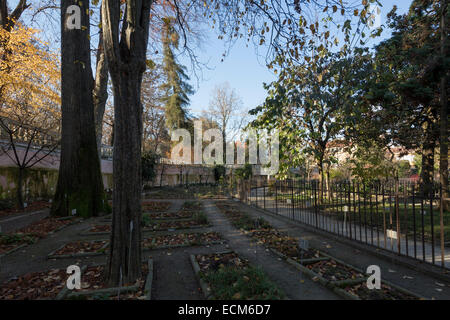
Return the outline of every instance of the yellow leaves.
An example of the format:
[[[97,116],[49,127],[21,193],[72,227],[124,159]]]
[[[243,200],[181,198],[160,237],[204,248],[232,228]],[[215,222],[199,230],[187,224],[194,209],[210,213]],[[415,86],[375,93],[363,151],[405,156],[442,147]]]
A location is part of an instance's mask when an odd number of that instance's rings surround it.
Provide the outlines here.
[[[46,48],[45,44],[36,37],[38,31],[30,28],[26,28],[19,24],[14,28],[10,33],[0,27],[0,84],[1,88],[0,97],[0,105],[2,105],[2,115],[15,119],[22,117],[26,117],[36,122],[36,126],[42,126],[42,119],[47,119],[49,117],[59,117],[60,94],[59,96],[60,76],[59,59],[57,55],[50,53]]]

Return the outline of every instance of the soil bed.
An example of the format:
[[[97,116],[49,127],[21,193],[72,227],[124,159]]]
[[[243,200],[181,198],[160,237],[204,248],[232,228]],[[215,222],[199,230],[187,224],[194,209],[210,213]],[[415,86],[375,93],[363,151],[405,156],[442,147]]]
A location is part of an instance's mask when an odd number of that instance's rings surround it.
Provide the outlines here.
[[[67,255],[79,254],[86,253],[105,253],[105,247],[108,243],[108,241],[78,241],[69,243],[65,245],[61,248],[55,251],[52,255],[58,256]]]
[[[59,230],[64,227],[75,222],[76,218],[60,219],[49,217],[33,223],[26,227],[19,229],[14,233],[22,233],[29,234],[35,237],[40,238],[44,238],[49,234]]]
[[[40,211],[49,208],[52,204],[47,201],[37,201],[30,203],[26,208],[22,209],[21,209],[14,207],[13,208],[0,210],[0,218],[9,216],[32,212]]]
[[[149,201],[145,201],[143,202],[142,203],[142,208],[144,212],[148,212],[146,211],[153,212],[161,212],[166,211],[171,207],[171,203],[169,202]]]
[[[15,249],[16,249],[25,245],[31,244],[35,242],[36,238],[29,234],[19,234],[15,233],[17,234],[0,234],[0,255],[8,253]]]
[[[182,246],[205,245],[211,243],[216,243],[222,240],[221,236],[216,232],[209,232],[207,233],[183,233],[171,235],[167,235],[145,238],[142,243],[142,247],[145,249],[156,249],[160,247]]]
[[[105,224],[107,225],[96,225],[90,228],[88,232],[91,233],[106,233],[111,232],[111,225],[109,224]]]
[[[325,261],[321,261],[306,265],[305,267],[314,272],[325,279],[329,281],[335,281],[352,280],[364,278],[365,276],[359,272],[349,267],[339,263],[333,260],[327,260]]]
[[[354,285],[343,288],[346,292],[354,295],[363,300],[418,300],[419,298],[411,294],[406,293],[399,290],[387,284],[381,283],[381,289],[373,289],[371,290],[367,288],[367,284],[364,282],[359,284]]]
[[[66,270],[57,269],[47,271],[30,273],[11,279],[0,286],[0,300],[27,300],[50,299],[54,299],[66,284],[67,275]]]
[[[196,227],[206,227],[209,225],[202,223],[200,223],[194,220],[190,220],[186,221],[173,221],[155,222],[148,224],[150,225],[145,226],[144,230],[162,231],[174,229],[184,229]]]

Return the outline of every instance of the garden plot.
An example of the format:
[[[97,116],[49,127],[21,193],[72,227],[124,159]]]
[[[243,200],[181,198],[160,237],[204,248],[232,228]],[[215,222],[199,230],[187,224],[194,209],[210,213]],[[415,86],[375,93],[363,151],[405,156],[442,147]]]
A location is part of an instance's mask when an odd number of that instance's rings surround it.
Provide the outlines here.
[[[421,300],[424,299],[402,288],[396,286],[392,284],[388,284],[382,281],[381,285],[381,289],[368,289],[366,283],[362,283],[344,286],[335,288],[335,292],[336,292],[343,296],[347,295],[349,299],[360,300]]]
[[[82,257],[102,255],[106,253],[109,242],[105,240],[106,241],[81,241],[71,242],[64,245],[59,248],[48,255],[48,259],[56,259],[69,258]]]
[[[176,187],[164,187],[158,188],[154,191],[150,191],[149,196],[154,199],[186,199],[199,198],[203,199],[214,198],[226,198],[225,190],[219,186],[211,184],[209,185],[189,185],[189,187],[184,187],[180,186]]]
[[[188,219],[166,220],[152,219],[147,216],[143,216],[142,223],[143,223],[144,231],[171,231],[179,229],[202,228],[209,226],[208,221],[206,215],[202,212],[197,212],[192,215],[192,218]]]
[[[39,300],[46,299],[44,300],[55,299],[60,292],[66,285],[66,280],[68,276],[65,269],[53,269],[42,272],[35,272],[16,277],[4,283],[0,287],[0,300]]]
[[[151,290],[153,275],[153,260],[149,259],[147,262],[142,264],[142,276],[134,283],[130,283],[124,284],[120,287],[109,287],[104,280],[105,265],[87,267],[82,273],[81,289],[70,291],[66,289],[63,290],[60,295],[60,299],[69,300],[150,300],[151,296]]]
[[[211,299],[219,299],[228,300],[232,299],[245,300],[276,300],[284,298],[284,294],[267,276],[261,269],[250,265],[248,261],[239,257],[235,252],[228,252],[224,253],[191,255],[191,262],[206,298]]]
[[[206,233],[184,233],[165,235],[150,237],[146,238],[142,241],[142,245],[143,249],[162,249],[179,247],[188,246],[203,245],[207,245],[223,243],[223,240],[219,233],[215,232],[208,232]]]
[[[2,200],[0,204],[1,209],[0,212],[0,217],[5,217],[15,215],[19,215],[25,213],[35,212],[44,210],[49,208],[52,204],[47,201],[35,201],[31,203],[28,204],[26,208],[22,209],[20,209],[14,206],[14,204],[6,200]]]
[[[0,234],[0,257],[18,250],[26,246],[35,242],[36,238],[29,234],[13,233],[15,234]]]
[[[162,212],[144,213],[144,215],[148,216],[152,219],[179,219],[190,218],[192,217],[194,213],[199,212],[203,209],[203,207],[201,203],[196,201],[189,201],[185,202],[180,210],[176,212]]]
[[[167,211],[171,207],[171,203],[170,202],[150,201],[143,201],[142,204],[142,208],[143,212],[163,212]]]
[[[80,221],[78,218],[57,218],[49,217],[33,223],[12,233],[6,233],[4,234],[0,233],[0,257],[9,254],[37,241],[38,240],[46,237],[50,234],[52,234],[70,225]]]

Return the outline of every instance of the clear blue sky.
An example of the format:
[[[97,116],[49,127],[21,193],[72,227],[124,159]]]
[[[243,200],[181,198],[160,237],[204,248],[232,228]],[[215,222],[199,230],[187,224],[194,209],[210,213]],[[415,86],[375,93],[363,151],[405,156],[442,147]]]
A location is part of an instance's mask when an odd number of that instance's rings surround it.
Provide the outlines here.
[[[264,82],[269,83],[276,79],[273,73],[267,69],[264,62],[264,58],[256,56],[254,47],[250,43],[248,49],[245,45],[245,41],[240,41],[234,46],[229,54],[222,63],[221,61],[224,50],[224,42],[217,39],[217,35],[211,30],[205,29],[209,38],[204,44],[200,55],[199,56],[201,61],[205,62],[209,61],[208,65],[212,70],[203,69],[203,79],[200,79],[197,86],[197,80],[193,78],[191,82],[197,92],[191,98],[191,110],[193,114],[198,114],[203,109],[207,109],[211,97],[211,93],[215,86],[224,82],[229,82],[230,86],[235,89],[243,101],[244,108],[250,109],[260,104],[265,100],[266,92],[263,87]],[[386,15],[392,8],[394,4],[397,5],[399,14],[407,11],[412,0],[381,0],[382,6],[382,23],[386,21]],[[386,30],[380,40],[390,36],[390,31]],[[180,57],[181,62],[188,64],[186,59]]]

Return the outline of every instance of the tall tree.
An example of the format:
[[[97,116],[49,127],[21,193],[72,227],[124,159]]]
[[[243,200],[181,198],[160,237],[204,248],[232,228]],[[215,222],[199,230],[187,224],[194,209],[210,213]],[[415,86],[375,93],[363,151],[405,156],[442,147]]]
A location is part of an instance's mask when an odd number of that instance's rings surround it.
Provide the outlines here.
[[[235,89],[231,89],[228,83],[223,84],[215,87],[213,91],[208,110],[204,111],[204,115],[210,122],[218,124],[218,127],[222,135],[224,164],[226,161],[226,142],[232,141],[245,124],[247,120],[246,112],[242,108],[242,101]]]
[[[102,22],[105,52],[113,85],[114,97],[114,135],[113,176],[114,180],[113,197],[113,217],[109,256],[106,271],[106,277],[109,284],[118,285],[122,279],[125,282],[134,282],[141,274],[141,199],[142,171],[141,167],[142,121],[141,86],[143,75],[146,69],[146,52],[148,43],[150,10],[153,0],[127,0],[122,4],[115,0],[104,0],[102,4]]]
[[[93,78],[91,64],[89,11],[90,0],[79,0],[81,25],[81,29],[69,28],[67,22],[70,16],[67,12],[68,7],[74,4],[71,0],[62,0],[61,5],[61,62],[62,66],[61,79],[61,102],[62,123],[61,156],[58,180],[54,201],[51,210],[52,215],[65,216],[70,215],[75,209],[78,215],[85,217],[98,215],[103,211],[105,206],[102,179],[96,141],[94,116],[93,87]]]
[[[161,85],[161,89],[165,92],[162,98],[165,106],[166,124],[169,129],[183,128],[187,126],[188,118],[189,120],[187,107],[189,104],[189,95],[193,93],[193,89],[188,82],[189,78],[186,73],[186,68],[178,63],[173,50],[178,48],[179,36],[174,27],[174,18],[168,17],[163,19],[164,21],[164,25],[162,31],[163,59],[163,71],[166,81]]]
[[[441,101],[440,94],[441,80],[446,69],[444,61],[448,60],[448,52],[441,58],[440,51],[441,46],[440,33],[434,31],[440,29],[441,12],[438,1],[426,0],[414,0],[408,13],[403,15],[396,15],[396,7],[388,16],[388,22],[393,31],[392,37],[382,42],[376,49],[376,69],[372,72],[373,78],[367,87],[369,91],[367,96],[372,103],[381,107],[374,115],[385,123],[383,135],[388,136],[394,144],[404,146],[409,149],[422,149],[421,191],[426,195],[431,192],[433,183],[434,161],[435,149],[439,140],[439,128]]]
[[[441,39],[440,47],[440,51],[444,72],[442,73],[440,85],[440,142],[440,164],[439,168],[441,186],[443,191],[442,196],[444,198],[443,203],[443,210],[450,211],[450,197],[448,165],[448,147],[449,141],[448,98],[447,91],[449,86],[448,81],[449,77],[448,76],[449,65],[450,61],[448,52],[449,48],[448,43],[449,30],[448,21],[449,11],[448,5],[448,0],[441,0],[441,12],[440,35]]]

